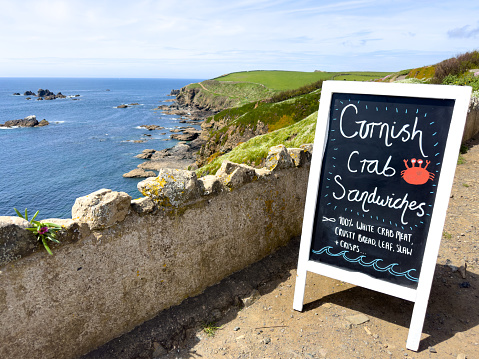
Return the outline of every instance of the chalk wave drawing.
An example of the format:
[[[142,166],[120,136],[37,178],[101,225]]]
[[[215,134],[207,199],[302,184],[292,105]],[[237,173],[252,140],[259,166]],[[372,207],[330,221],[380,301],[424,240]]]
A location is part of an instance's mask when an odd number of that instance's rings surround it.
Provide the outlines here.
[[[350,251],[344,250],[336,254],[331,253],[330,250],[334,247],[326,246],[321,249],[317,251],[312,250],[313,253],[318,254],[326,254],[333,257],[341,257],[345,260],[352,263],[358,263],[365,267],[371,267],[379,272],[388,272],[393,275],[399,277],[403,276],[409,280],[414,282],[418,282],[418,278],[415,277],[410,274],[412,272],[417,270],[415,269],[410,269],[402,273],[396,272],[393,268],[399,264],[393,263],[383,268],[381,268],[377,263],[384,260],[380,259],[375,259],[368,263],[362,260],[367,256],[361,255],[355,259],[349,259],[346,255]]]

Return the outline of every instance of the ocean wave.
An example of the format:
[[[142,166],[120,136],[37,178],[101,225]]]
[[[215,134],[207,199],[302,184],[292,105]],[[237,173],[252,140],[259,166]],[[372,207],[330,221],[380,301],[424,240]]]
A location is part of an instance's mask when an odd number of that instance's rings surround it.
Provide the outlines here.
[[[361,255],[354,259],[349,258],[345,255],[350,251],[344,250],[335,254],[329,251],[334,247],[326,246],[321,249],[317,251],[312,250],[313,253],[318,254],[326,254],[333,257],[341,257],[348,262],[353,263],[357,263],[364,267],[371,267],[375,270],[379,272],[389,272],[390,274],[398,277],[403,276],[409,280],[414,282],[418,282],[418,278],[411,275],[411,273],[417,270],[413,268],[403,272],[396,272],[394,269],[395,266],[399,265],[398,263],[394,263],[390,264],[385,267],[380,267],[377,263],[384,261],[381,259],[375,259],[370,262],[365,262],[363,259],[367,257],[365,255]]]

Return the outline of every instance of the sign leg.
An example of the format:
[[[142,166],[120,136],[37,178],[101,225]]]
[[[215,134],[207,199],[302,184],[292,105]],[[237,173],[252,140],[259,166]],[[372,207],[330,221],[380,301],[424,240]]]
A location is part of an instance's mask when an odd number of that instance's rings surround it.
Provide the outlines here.
[[[428,294],[422,298],[418,298],[415,303],[412,316],[406,345],[407,349],[417,351],[419,347],[423,326],[426,312],[428,303]]]
[[[303,309],[303,304],[305,288],[307,272],[304,268],[303,270],[303,264],[302,266],[298,266],[296,279],[294,296],[293,305],[293,309],[297,311],[302,311]]]

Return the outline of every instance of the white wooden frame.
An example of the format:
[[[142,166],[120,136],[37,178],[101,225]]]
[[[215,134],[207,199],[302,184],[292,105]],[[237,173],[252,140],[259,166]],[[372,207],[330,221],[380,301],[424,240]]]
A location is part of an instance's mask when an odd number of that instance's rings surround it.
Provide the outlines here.
[[[414,305],[406,347],[414,351],[418,350],[438,253],[450,194],[454,177],[454,170],[456,165],[468,108],[471,91],[470,87],[435,85],[378,83],[326,81],[323,85],[319,109],[315,138],[315,150],[313,155],[309,177],[305,207],[294,297],[293,308],[298,311],[302,311],[307,272],[312,272],[359,286],[414,302]],[[373,278],[369,275],[332,266],[327,264],[309,260],[322,163],[328,137],[330,108],[333,93],[382,95],[437,99],[454,99],[455,103],[444,154],[442,170],[438,183],[436,197],[425,248],[418,284],[416,289],[409,288],[382,280]]]

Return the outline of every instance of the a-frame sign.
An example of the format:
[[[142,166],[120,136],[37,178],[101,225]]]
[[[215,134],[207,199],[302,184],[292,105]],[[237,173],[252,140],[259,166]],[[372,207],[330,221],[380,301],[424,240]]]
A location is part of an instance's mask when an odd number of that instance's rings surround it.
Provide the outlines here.
[[[312,272],[414,302],[414,306],[406,347],[412,350],[418,350],[446,213],[472,88],[440,85],[374,83],[328,81],[323,84],[318,114],[314,149],[309,178],[303,224],[293,308],[302,312],[307,271]]]

